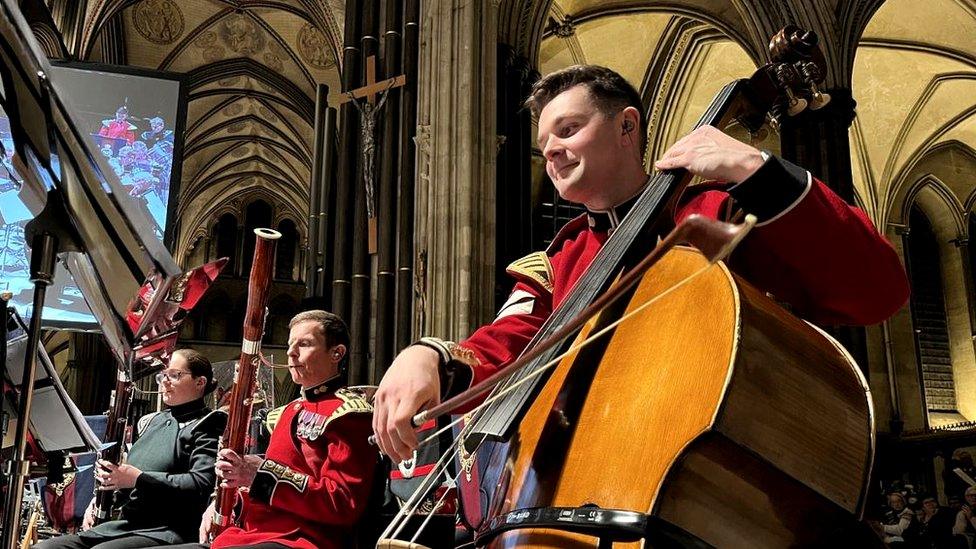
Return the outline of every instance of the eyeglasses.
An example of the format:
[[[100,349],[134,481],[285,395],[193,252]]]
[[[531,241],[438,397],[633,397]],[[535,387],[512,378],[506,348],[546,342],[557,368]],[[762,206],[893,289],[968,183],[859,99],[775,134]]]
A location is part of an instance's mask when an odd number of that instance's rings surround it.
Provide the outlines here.
[[[185,371],[179,370],[168,370],[157,373],[155,376],[156,383],[162,383],[165,379],[173,383],[179,381],[183,375],[190,375],[190,373]]]

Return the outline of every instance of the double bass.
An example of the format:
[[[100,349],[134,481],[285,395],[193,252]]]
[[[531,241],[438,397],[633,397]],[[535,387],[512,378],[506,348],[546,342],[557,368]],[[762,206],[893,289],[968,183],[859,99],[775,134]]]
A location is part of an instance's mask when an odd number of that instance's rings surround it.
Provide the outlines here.
[[[656,175],[565,300],[548,319],[525,352],[538,356],[516,367],[469,420],[459,436],[462,518],[476,532],[474,546],[495,548],[656,547],[804,547],[841,543],[863,547],[880,544],[860,524],[875,446],[871,401],[867,384],[850,355],[825,332],[793,316],[719,263],[712,267],[702,254],[689,248],[672,248],[623,296],[578,331],[577,343],[608,327],[615,327],[557,361],[569,342],[540,351],[534,348],[579,315],[625,270],[646,256],[656,236],[665,232],[678,197],[692,178],[681,169]],[[726,85],[697,125],[727,127],[732,120],[755,132],[768,120],[776,127],[783,117],[823,106],[830,98],[818,89],[826,70],[813,33],[787,26],[770,41],[771,60],[750,78]],[[632,312],[637,314],[616,326],[617,319]],[[537,375],[553,361],[558,364],[544,375]],[[411,546],[384,540],[379,546]]]

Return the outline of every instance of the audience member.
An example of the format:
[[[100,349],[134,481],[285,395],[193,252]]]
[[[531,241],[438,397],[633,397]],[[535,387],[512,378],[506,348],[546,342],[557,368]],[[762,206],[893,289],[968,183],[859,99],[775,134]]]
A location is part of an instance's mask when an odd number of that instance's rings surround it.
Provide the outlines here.
[[[890,547],[895,548],[904,548],[908,546],[903,535],[909,528],[915,519],[914,513],[907,505],[904,495],[899,492],[894,492],[887,494],[888,506],[884,514],[882,522],[883,541]]]

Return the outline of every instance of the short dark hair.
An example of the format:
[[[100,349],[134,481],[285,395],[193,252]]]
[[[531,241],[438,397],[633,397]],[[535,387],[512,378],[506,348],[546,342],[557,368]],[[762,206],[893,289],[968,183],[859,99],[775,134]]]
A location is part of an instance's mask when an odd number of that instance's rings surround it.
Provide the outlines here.
[[[186,362],[191,375],[194,377],[204,376],[207,382],[204,394],[209,394],[216,386],[211,362],[201,353],[195,350],[187,348],[183,348],[174,351],[172,354],[180,354]]]
[[[301,322],[313,321],[319,324],[325,337],[327,345],[330,347],[340,344],[345,345],[348,349],[350,342],[350,338],[348,328],[345,322],[336,314],[323,310],[308,310],[297,314],[291,319],[288,325],[289,330]]]
[[[546,75],[533,86],[531,93],[523,104],[531,110],[533,116],[538,117],[544,107],[558,95],[578,85],[585,85],[600,111],[607,116],[613,116],[628,107],[634,107],[639,112],[639,124],[642,145],[644,138],[645,110],[639,93],[629,82],[618,73],[606,67],[595,65],[574,65]]]

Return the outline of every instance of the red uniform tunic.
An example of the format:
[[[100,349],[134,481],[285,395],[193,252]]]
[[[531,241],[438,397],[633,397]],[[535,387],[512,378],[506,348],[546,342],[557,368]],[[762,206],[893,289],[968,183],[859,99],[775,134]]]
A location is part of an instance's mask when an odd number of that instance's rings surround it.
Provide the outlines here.
[[[98,133],[99,136],[118,139],[125,139],[128,144],[132,144],[136,138],[135,131],[137,127],[126,121],[122,121],[114,120],[105,120]]]
[[[210,546],[214,549],[273,542],[290,547],[308,549],[342,548],[367,504],[377,467],[377,451],[368,444],[368,437],[372,433],[371,420],[372,407],[362,396],[347,389],[334,391],[322,386],[318,391],[310,390],[301,398],[284,407],[272,433],[265,461],[261,465],[249,491],[242,491],[243,506],[241,516],[243,527],[231,527],[219,535]]]
[[[864,212],[849,205],[806,171],[774,156],[749,179],[737,185],[708,183],[689,188],[674,215],[677,221],[695,212],[717,219],[725,219],[738,208],[758,216],[759,223],[732,255],[729,267],[758,288],[789,304],[797,315],[817,323],[866,325],[883,321],[904,304],[908,297],[908,280],[895,251],[877,231]],[[632,202],[605,212],[590,212],[565,225],[546,252],[538,252],[513,263],[507,270],[517,281],[510,297],[495,320],[456,345],[429,338],[420,341],[440,351],[443,359],[451,365],[442,379],[444,397],[450,396],[489,376],[500,367],[516,359],[554,309],[562,302],[627,211]]]

